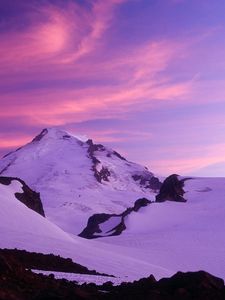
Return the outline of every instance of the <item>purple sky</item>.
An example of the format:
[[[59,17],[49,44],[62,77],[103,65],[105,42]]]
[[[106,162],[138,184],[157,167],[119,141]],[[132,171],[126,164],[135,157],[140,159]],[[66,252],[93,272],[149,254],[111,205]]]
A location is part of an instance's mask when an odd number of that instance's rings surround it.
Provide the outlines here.
[[[212,176],[225,176],[225,21],[224,17],[225,1],[217,0],[93,0],[0,0],[0,155],[3,155],[29,141],[45,127],[57,126],[72,133],[86,136],[115,149],[130,160],[146,165],[155,173],[166,175],[172,173]]]

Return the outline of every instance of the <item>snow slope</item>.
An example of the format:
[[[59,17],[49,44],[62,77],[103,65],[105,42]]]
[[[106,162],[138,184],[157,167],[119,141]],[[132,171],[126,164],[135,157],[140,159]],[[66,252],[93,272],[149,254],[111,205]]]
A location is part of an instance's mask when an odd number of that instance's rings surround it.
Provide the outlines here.
[[[76,236],[71,236],[45,218],[27,207],[15,198],[15,192],[21,192],[21,184],[16,181],[12,181],[12,183],[8,186],[0,184],[0,248],[13,248],[24,249],[28,251],[43,253],[52,253],[66,258],[69,257],[78,263],[102,273],[110,274],[130,280],[148,275],[152,273],[156,274],[156,277],[167,276],[172,273],[162,267],[151,264],[141,259],[123,256],[123,252],[120,246],[116,246],[112,247],[107,244],[102,245],[93,241],[86,240]]]
[[[127,229],[122,235],[114,237],[108,237],[95,240],[87,240],[74,236],[69,235],[52,223],[33,211],[29,209],[15,198],[14,193],[20,191],[21,186],[15,183],[8,186],[0,185],[0,247],[24,249],[37,252],[58,254],[64,257],[71,257],[74,261],[97,271],[115,275],[130,280],[147,276],[152,273],[157,278],[169,276],[178,271],[191,271],[204,270],[225,279],[225,237],[224,233],[225,227],[225,178],[197,178],[185,182],[187,203],[180,203],[168,201],[161,203],[153,203],[128,216],[126,221]]]
[[[66,231],[75,234],[80,233],[85,226],[88,218],[95,213],[99,212],[112,213],[121,213],[126,208],[132,205],[137,198],[144,197],[154,198],[154,193],[150,188],[146,188],[148,181],[154,175],[144,167],[134,163],[127,161],[112,149],[108,149],[101,145],[94,145],[91,141],[87,142],[83,142],[61,130],[53,128],[43,130],[34,140],[23,147],[9,154],[0,160],[0,175],[18,177],[22,179],[34,190],[40,193],[44,208],[47,218],[55,223]],[[98,181],[96,177],[102,175],[102,180]]]
[[[137,258],[144,258],[146,262],[153,262],[174,271],[191,271],[204,270],[209,272],[216,276],[225,278],[225,194],[225,178],[195,178],[185,182],[185,198],[189,201],[182,203],[168,201],[161,203],[153,203],[146,207],[142,208],[137,212],[129,215],[126,220],[127,230],[117,237],[109,237],[98,239],[98,242],[107,243],[113,245],[119,245],[123,247],[123,254]]]

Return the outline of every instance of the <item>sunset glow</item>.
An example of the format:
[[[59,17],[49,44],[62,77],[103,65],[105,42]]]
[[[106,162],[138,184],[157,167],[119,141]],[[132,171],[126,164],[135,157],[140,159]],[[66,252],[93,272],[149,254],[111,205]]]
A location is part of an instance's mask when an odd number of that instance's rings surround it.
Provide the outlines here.
[[[225,122],[225,94],[224,90],[225,78],[225,22],[224,18],[225,2],[221,1],[199,0],[166,1],[154,0],[84,0],[26,1],[2,0],[0,4],[0,79],[0,126],[0,156],[28,142],[44,128],[56,126],[78,135],[85,136],[115,149],[130,160],[146,165],[153,173],[165,175],[172,173],[189,174],[204,176],[225,176],[225,146],[224,142]]]

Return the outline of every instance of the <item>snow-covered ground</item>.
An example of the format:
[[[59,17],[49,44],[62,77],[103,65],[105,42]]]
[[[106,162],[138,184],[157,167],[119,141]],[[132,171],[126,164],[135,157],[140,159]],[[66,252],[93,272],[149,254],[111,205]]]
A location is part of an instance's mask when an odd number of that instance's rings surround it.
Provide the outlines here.
[[[47,254],[52,253],[66,258],[70,257],[76,262],[98,272],[121,277],[126,277],[130,280],[148,276],[153,273],[158,275],[159,277],[171,275],[170,271],[158,265],[147,262],[142,259],[130,257],[123,254],[123,248],[119,246],[99,243],[94,240],[88,240],[75,236],[70,235],[48,220],[24,205],[15,198],[14,193],[21,191],[21,186],[17,181],[14,181],[8,186],[0,184],[0,248],[13,248],[24,249],[28,251]]]
[[[9,186],[0,185],[0,218],[1,222],[0,229],[1,238],[0,247],[24,249],[37,252],[58,254],[64,257],[71,257],[74,261],[101,272],[114,275],[131,280],[147,276],[152,274],[157,278],[169,276],[178,271],[196,271],[202,269],[225,279],[225,237],[224,233],[225,227],[225,178],[198,178],[186,182],[186,203],[167,202],[161,203],[154,203],[129,216],[126,221],[128,228],[121,236],[103,238],[95,240],[86,240],[66,233],[52,223],[26,207],[14,197],[14,192],[22,189],[18,183],[13,183]]]
[[[38,270],[31,270],[34,272],[38,274],[43,274],[49,276],[47,275],[54,274],[55,279],[65,279],[71,281],[75,281],[79,284],[88,283],[94,283],[97,285],[101,285],[105,283],[105,282],[109,282],[109,281],[113,283],[113,285],[119,285],[123,282],[129,281],[128,277],[114,277],[95,275],[77,274],[73,273],[57,272],[48,271]]]
[[[134,258],[143,258],[147,261],[162,266],[175,272],[179,270],[184,271],[195,271],[203,269],[217,276],[225,278],[225,217],[225,178],[197,178],[186,181],[185,188],[187,192],[185,197],[188,201],[185,203],[180,203],[168,201],[161,203],[154,203],[128,216],[126,220],[127,230],[123,232],[121,236],[102,238],[99,242],[111,244],[113,246],[118,245],[123,247],[123,253]]]

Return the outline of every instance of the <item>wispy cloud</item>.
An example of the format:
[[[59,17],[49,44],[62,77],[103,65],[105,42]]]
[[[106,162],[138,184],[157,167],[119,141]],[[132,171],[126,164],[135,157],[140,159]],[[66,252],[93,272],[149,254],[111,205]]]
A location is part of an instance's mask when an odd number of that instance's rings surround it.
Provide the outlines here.
[[[57,85],[54,90],[47,88],[39,89],[39,91],[33,91],[9,93],[2,94],[2,99],[6,103],[4,111],[0,112],[1,116],[15,116],[19,114],[32,119],[34,123],[39,123],[45,125],[61,125],[73,120],[82,121],[98,117],[105,118],[110,118],[113,116],[135,110],[143,110],[154,105],[154,101],[159,100],[169,100],[182,99],[192,88],[191,81],[183,82],[174,82],[167,76],[163,76],[162,74],[174,58],[178,56],[180,46],[167,40],[162,42],[149,42],[148,45],[139,45],[136,49],[131,51],[124,57],[122,53],[116,53],[115,56],[111,57],[111,61],[104,61],[98,64],[97,60],[88,60],[88,64],[94,78],[98,77],[100,72],[102,80],[106,72],[110,72],[110,77],[105,84],[94,84],[90,87],[82,87],[69,88],[62,85],[58,88]],[[64,68],[63,75],[68,76],[71,80],[77,78],[77,74],[71,74],[71,64],[68,69]],[[113,85],[111,81],[115,82]]]
[[[20,31],[14,30],[1,34],[0,47],[0,62],[4,67],[16,69],[18,67],[33,66],[43,64],[51,65],[52,64],[60,64],[71,63],[94,50],[97,42],[102,36],[109,26],[113,18],[113,12],[116,6],[125,1],[122,0],[111,0],[107,1],[92,1],[88,7],[84,5],[80,5],[73,1],[66,1],[62,8],[52,4],[47,4],[43,6],[36,6],[29,12],[30,26]]]

